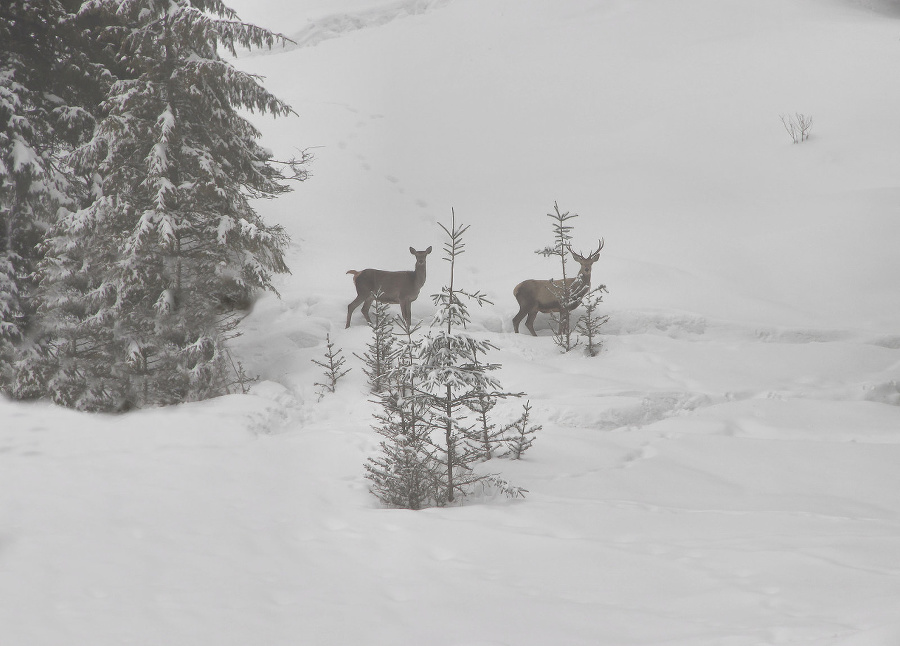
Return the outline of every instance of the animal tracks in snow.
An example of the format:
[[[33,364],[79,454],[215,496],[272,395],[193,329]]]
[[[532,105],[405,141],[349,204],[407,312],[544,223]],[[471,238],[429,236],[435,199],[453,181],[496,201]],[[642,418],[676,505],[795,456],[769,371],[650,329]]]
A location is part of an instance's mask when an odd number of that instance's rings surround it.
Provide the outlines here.
[[[337,148],[344,152],[353,154],[360,169],[366,173],[381,173],[381,179],[388,184],[390,188],[400,195],[407,195],[407,189],[400,177],[393,172],[378,167],[379,162],[371,160],[368,155],[358,151],[355,142],[373,122],[384,119],[385,115],[378,113],[369,114],[368,119],[359,119],[354,123],[350,132],[345,134],[337,143]],[[420,196],[411,198],[413,204],[420,209],[426,209],[429,205],[428,201]],[[354,115],[359,115],[359,110],[345,104],[336,104]]]

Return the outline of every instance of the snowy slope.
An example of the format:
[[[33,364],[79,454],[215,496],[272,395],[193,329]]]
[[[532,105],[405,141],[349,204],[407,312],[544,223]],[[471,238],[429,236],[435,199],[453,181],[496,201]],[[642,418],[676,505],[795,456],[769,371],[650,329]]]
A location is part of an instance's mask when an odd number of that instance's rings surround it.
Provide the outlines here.
[[[529,252],[545,244],[549,231],[543,217],[554,203],[583,215],[577,232],[585,248],[606,236],[606,282],[617,289],[609,306],[676,308],[748,320],[896,328],[900,302],[890,283],[899,263],[890,245],[899,225],[888,207],[896,202],[897,124],[893,116],[898,90],[885,80],[896,76],[896,22],[844,2],[723,1],[689,3],[593,2],[475,3],[458,0],[435,10],[292,52],[248,61],[302,116],[270,127],[276,149],[318,145],[317,181],[272,211],[327,216],[342,234],[347,221],[362,229],[356,243],[342,235],[336,261],[355,260],[387,223],[413,241],[434,238],[433,221],[448,217],[450,206],[475,227],[470,247],[473,267],[493,266],[491,283],[509,304],[509,287],[530,271],[546,276],[554,268]],[[781,126],[780,113],[811,113],[815,122],[809,142],[794,147]],[[408,246],[403,243],[358,261],[387,264]],[[516,244],[504,243],[510,226],[517,227]],[[310,234],[298,220],[298,236]]]
[[[840,0],[448,0],[239,1],[231,3],[247,19],[296,37],[301,46],[238,59],[300,113],[290,120],[255,119],[278,157],[316,145],[313,177],[288,197],[258,205],[262,214],[287,226],[295,239],[279,298],[264,295],[247,317],[235,352],[260,381],[251,394],[110,418],[0,400],[0,644],[533,645],[626,644],[880,646],[900,643],[900,302],[894,282],[898,272],[900,141],[900,21],[888,2]],[[342,327],[353,289],[346,269],[413,267],[408,247],[442,246],[438,222],[448,222],[451,208],[470,226],[460,283],[488,292],[495,304],[473,313],[473,331],[495,343],[504,387],[527,392],[543,430],[525,460],[487,465],[530,492],[525,500],[475,499],[462,507],[416,512],[380,509],[366,490],[362,464],[377,446],[362,372],[351,353],[362,353],[369,335],[357,310],[350,330]],[[593,279],[608,284],[605,350],[598,358],[557,354],[542,316],[538,338],[512,334],[513,286],[526,277],[553,277],[556,267],[532,251],[549,243],[553,201],[576,213],[576,249],[607,242]],[[315,386],[327,332],[355,369],[319,402]],[[413,318],[427,319],[447,268],[435,253]],[[792,146],[778,115],[797,111],[814,116],[811,140]],[[519,402],[498,406],[501,422],[517,416]]]

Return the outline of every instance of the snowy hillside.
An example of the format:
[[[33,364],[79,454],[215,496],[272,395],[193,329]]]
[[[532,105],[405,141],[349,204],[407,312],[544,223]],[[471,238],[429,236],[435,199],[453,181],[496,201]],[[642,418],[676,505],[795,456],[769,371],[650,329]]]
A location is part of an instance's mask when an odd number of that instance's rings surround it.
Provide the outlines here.
[[[241,57],[235,64],[265,77],[265,85],[300,114],[276,121],[254,118],[278,158],[312,147],[312,178],[286,198],[257,205],[261,214],[291,231],[290,274],[255,304],[235,345],[236,355],[260,381],[249,394],[111,418],[0,400],[0,643],[30,646],[63,644],[517,646],[623,644],[879,646],[900,645],[900,470],[900,216],[900,11],[888,0],[401,0],[236,1],[228,2],[243,18],[292,36],[298,46]],[[530,492],[524,500],[474,498],[460,507],[415,512],[381,509],[368,491],[362,466],[378,445],[359,361],[370,334],[358,310],[345,331],[346,306],[355,295],[347,269],[413,269],[408,247],[440,249],[451,210],[470,228],[457,280],[487,293],[495,304],[473,312],[472,332],[494,342],[504,388],[527,392],[542,430],[524,461],[496,460],[484,466]],[[553,201],[575,214],[576,250],[607,242],[592,276],[609,288],[603,353],[595,358],[557,353],[544,314],[538,318],[539,338],[512,333],[513,288],[521,279],[557,276],[555,263],[532,252],[550,243]],[[354,368],[332,395],[316,396],[326,333]],[[435,252],[412,318],[427,320],[448,268]],[[810,140],[794,146],[778,117],[799,112],[814,117]],[[501,422],[518,415],[520,401],[498,405]]]

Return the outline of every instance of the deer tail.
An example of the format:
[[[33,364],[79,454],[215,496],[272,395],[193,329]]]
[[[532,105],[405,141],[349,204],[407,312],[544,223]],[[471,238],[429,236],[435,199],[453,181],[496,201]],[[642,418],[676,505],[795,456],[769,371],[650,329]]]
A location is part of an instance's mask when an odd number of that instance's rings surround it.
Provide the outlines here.
[[[349,270],[345,273],[350,274],[352,274],[354,279],[358,276],[360,272],[356,270]]]

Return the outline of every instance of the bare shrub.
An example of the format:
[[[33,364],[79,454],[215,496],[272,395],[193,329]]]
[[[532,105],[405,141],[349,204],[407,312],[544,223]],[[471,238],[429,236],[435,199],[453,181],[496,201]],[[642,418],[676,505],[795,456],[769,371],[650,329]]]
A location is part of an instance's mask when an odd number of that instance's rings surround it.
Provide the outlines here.
[[[783,124],[785,129],[791,137],[793,143],[800,143],[808,139],[813,120],[811,116],[800,113],[796,113],[793,115],[780,115]]]

